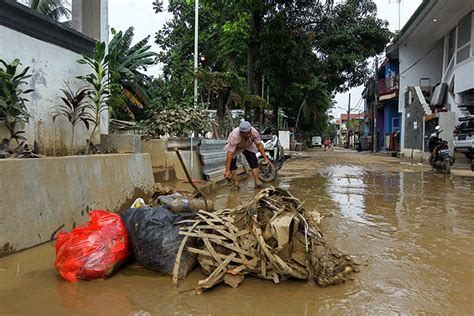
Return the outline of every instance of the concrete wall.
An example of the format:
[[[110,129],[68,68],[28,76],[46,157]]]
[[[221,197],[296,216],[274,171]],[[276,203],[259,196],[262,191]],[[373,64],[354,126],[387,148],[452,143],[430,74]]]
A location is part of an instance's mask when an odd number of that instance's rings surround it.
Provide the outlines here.
[[[150,140],[142,141],[142,153],[150,153],[153,168],[167,168],[171,167],[175,169],[176,177],[181,180],[187,180],[184,170],[176,154],[172,149],[168,149],[168,139],[152,139]],[[192,154],[190,148],[180,149],[181,154],[189,172],[191,173],[193,180],[203,180],[201,160],[197,149],[196,142]],[[193,157],[193,162],[191,165],[191,157]]]
[[[108,0],[72,0],[72,27],[77,30],[86,34],[102,42],[108,42],[109,29],[108,20]]]
[[[130,205],[135,197],[142,197],[152,192],[154,184],[150,156],[146,154],[115,154],[110,155],[76,156],[67,157],[32,159],[5,159],[0,161],[0,257],[9,253],[37,245],[50,240],[58,228],[62,227],[68,231],[88,220],[88,212],[95,209],[104,209],[110,211],[117,211],[122,210]]]
[[[78,76],[89,72],[88,66],[80,65],[76,61],[81,58],[79,54],[58,46],[42,41],[0,25],[0,57],[8,62],[18,57],[22,63],[22,67],[30,67],[30,74],[32,74],[28,88],[33,88],[34,92],[28,95],[27,109],[31,115],[30,122],[25,128],[28,142],[32,143],[37,140],[42,154],[63,153],[70,148],[71,138],[71,129],[67,120],[61,116],[54,124],[52,120],[52,107],[63,102],[59,99],[63,95],[60,89],[65,87],[67,82],[73,90],[86,86],[84,82],[74,79]],[[90,134],[81,123],[76,129],[75,143],[77,148],[84,146]],[[104,111],[99,133],[106,134],[108,130],[108,113]],[[0,126],[0,139],[7,135],[6,130]]]
[[[404,107],[404,112],[405,114],[403,122],[403,132],[402,136],[404,141],[404,146],[402,150],[407,149],[411,151],[411,149],[417,149],[421,151],[423,144],[423,118],[425,114],[424,110],[420,102],[416,99],[413,103],[410,104],[406,107]]]

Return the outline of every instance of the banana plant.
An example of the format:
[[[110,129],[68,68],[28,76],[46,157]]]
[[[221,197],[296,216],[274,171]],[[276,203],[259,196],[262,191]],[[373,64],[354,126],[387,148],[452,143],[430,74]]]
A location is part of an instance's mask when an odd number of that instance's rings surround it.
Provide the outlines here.
[[[85,125],[86,129],[89,130],[90,124],[94,120],[91,114],[88,110],[87,97],[89,90],[88,88],[80,88],[77,92],[73,92],[69,85],[66,84],[68,90],[61,89],[64,95],[61,99],[64,103],[54,106],[55,111],[53,113],[53,123],[58,117],[62,116],[66,118],[71,125],[72,129],[71,148],[71,155],[75,154],[74,153],[75,133],[75,127],[81,123]]]
[[[149,77],[143,73],[150,66],[155,65],[157,54],[151,51],[151,46],[148,44],[150,36],[143,39],[132,45],[134,34],[134,28],[130,27],[124,32],[113,29],[111,30],[113,37],[109,43],[108,47],[109,65],[111,80],[111,96],[109,100],[109,109],[114,117],[120,119],[135,119],[134,109],[142,109],[151,101],[145,88],[144,90],[145,83],[151,81]]]
[[[21,64],[19,59],[15,59],[10,64],[0,58],[0,122],[2,122],[10,134],[10,142],[13,138],[19,146],[21,141],[27,141],[23,134],[26,133],[22,130],[29,121],[30,115],[25,104],[30,101],[24,97],[33,91],[33,89],[28,89],[24,90],[23,87],[28,84],[27,79],[31,77],[28,73],[29,67],[24,68],[22,71],[18,71]],[[21,130],[17,130],[18,126],[22,128]]]
[[[58,21],[64,18],[70,19],[71,15],[71,11],[68,7],[68,1],[64,0],[26,0],[22,2],[32,9],[39,12],[44,14]]]

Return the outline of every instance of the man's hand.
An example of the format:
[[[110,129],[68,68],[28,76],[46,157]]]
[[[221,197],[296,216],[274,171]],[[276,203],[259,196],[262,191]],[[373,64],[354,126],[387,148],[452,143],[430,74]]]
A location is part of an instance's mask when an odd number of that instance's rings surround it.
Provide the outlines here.
[[[263,160],[265,160],[261,163],[264,165],[268,165],[270,162],[267,156],[265,155],[267,154],[263,154]]]
[[[225,179],[229,179],[230,177],[230,170],[226,170],[224,176]]]

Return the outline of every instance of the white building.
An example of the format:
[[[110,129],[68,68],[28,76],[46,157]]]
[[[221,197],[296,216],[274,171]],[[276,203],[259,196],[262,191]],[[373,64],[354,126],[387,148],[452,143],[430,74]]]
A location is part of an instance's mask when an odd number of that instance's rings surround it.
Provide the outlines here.
[[[90,72],[88,67],[76,62],[81,58],[81,54],[89,54],[93,52],[96,40],[108,42],[108,0],[72,0],[72,21],[73,29],[29,8],[14,0],[0,0],[0,58],[8,63],[18,58],[22,63],[21,68],[30,67],[29,89],[34,89],[33,93],[27,95],[27,108],[31,117],[25,129],[28,141],[31,145],[35,140],[39,144],[41,154],[62,153],[70,146],[71,130],[69,124],[65,118],[60,118],[54,123],[52,119],[52,107],[61,103],[60,97],[64,95],[59,89],[66,89],[66,82],[74,90],[85,86],[84,82],[79,81],[76,77]],[[82,125],[77,128],[76,147],[83,147],[90,134]],[[108,113],[104,112],[101,122],[100,133],[104,134],[108,133]],[[8,135],[5,128],[0,123],[0,140]]]
[[[420,152],[423,148],[423,134],[427,134],[438,123],[444,131],[441,137],[451,142],[452,149],[453,132],[458,118],[474,112],[474,20],[473,16],[474,0],[424,0],[401,31],[398,39],[387,50],[387,55],[395,59],[399,58],[400,80],[400,87],[399,110],[402,123],[401,151],[406,155],[415,152]]]

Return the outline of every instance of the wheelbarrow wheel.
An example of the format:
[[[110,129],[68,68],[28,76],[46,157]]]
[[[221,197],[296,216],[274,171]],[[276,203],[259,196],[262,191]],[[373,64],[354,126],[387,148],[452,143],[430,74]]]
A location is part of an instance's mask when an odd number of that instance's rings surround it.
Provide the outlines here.
[[[276,170],[275,166],[271,163],[266,164],[262,162],[260,163],[259,164],[259,177],[261,181],[265,182],[269,182],[274,180],[276,176]]]

